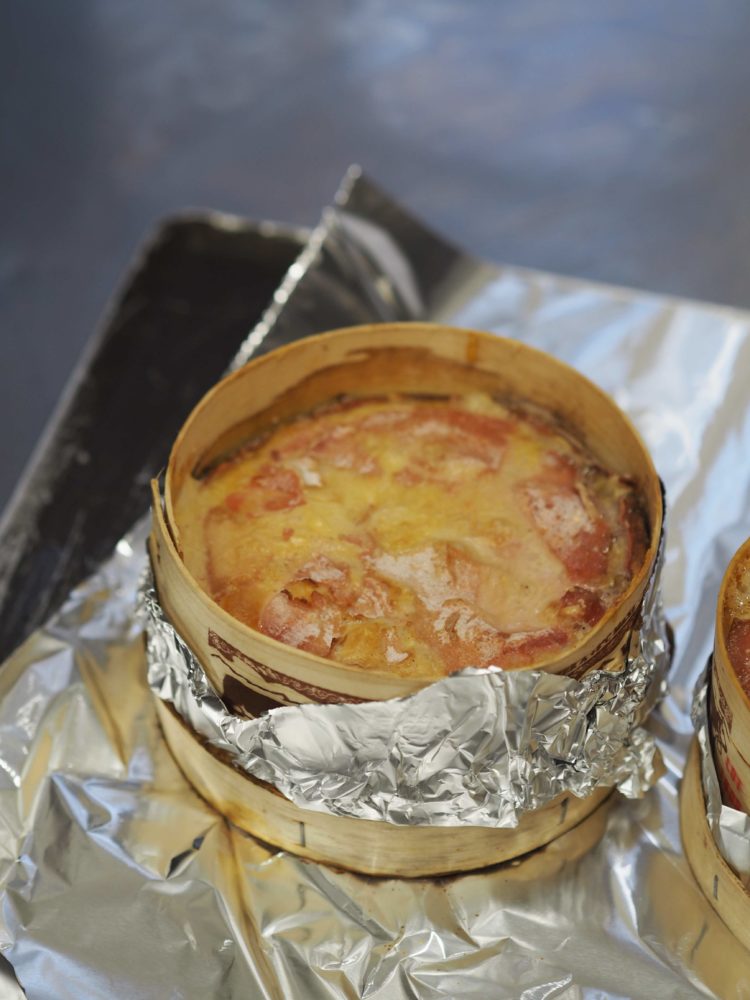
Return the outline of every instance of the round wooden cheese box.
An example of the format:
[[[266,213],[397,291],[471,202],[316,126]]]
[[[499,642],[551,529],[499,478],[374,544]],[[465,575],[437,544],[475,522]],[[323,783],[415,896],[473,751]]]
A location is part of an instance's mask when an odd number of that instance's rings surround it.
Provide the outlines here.
[[[150,550],[159,598],[167,615],[200,661],[214,687],[231,711],[248,718],[273,705],[358,701],[403,697],[428,681],[383,670],[363,670],[282,643],[230,616],[197,582],[183,562],[175,502],[188,477],[198,477],[270,422],[282,422],[342,394],[415,393],[440,395],[483,392],[527,400],[543,408],[573,432],[601,466],[635,483],[647,517],[649,536],[644,559],[622,594],[583,638],[534,666],[579,678],[592,669],[621,670],[638,636],[642,599],[654,569],[662,528],[663,504],[660,484],[649,454],[629,420],[603,391],[566,365],[518,341],[480,332],[422,323],[400,323],[344,329],[306,339],[256,359],[218,384],[191,413],[174,445],[165,477],[164,504],[156,482]],[[182,769],[201,794],[233,821],[256,836],[303,855],[369,873],[415,876],[466,870],[515,858],[576,827],[605,801],[610,791],[602,788],[585,801],[566,794],[540,811],[525,815],[518,829],[397,827],[383,822],[339,818],[299,809],[274,790],[248,777],[199,741],[166,705],[158,704],[165,735]]]

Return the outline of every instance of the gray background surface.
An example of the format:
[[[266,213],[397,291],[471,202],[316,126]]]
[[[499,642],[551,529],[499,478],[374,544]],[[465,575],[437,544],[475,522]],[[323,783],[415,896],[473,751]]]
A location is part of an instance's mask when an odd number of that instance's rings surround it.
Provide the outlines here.
[[[743,0],[606,0],[524,0],[411,0],[256,0],[65,0],[0,0],[0,209],[0,508],[11,489],[134,250],[159,218],[187,207],[216,207],[250,216],[313,224],[352,160],[435,228],[491,259],[750,307],[750,6]]]

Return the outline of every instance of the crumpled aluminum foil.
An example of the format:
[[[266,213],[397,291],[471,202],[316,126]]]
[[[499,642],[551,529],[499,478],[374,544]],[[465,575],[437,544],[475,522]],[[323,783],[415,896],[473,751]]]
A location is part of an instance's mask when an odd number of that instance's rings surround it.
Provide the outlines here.
[[[697,682],[694,694],[691,715],[700,748],[701,776],[709,825],[720,852],[729,865],[742,877],[750,879],[750,815],[723,803],[718,776],[714,763],[708,721],[708,704],[712,663],[710,660],[708,666]]]
[[[669,694],[645,724],[663,754],[668,774],[641,800],[612,799],[586,823],[522,861],[451,879],[398,880],[365,878],[300,860],[247,837],[222,820],[192,791],[164,746],[146,680],[142,630],[134,615],[137,585],[146,564],[144,522],[118,549],[100,573],[75,591],[59,614],[6,662],[0,674],[0,946],[31,999],[256,997],[271,1000],[454,1000],[458,997],[500,1000],[691,1000],[750,996],[750,956],[726,928],[694,882],[680,845],[677,792],[692,731],[689,712],[693,688],[713,644],[713,617],[718,588],[728,561],[746,536],[750,497],[750,407],[746,393],[750,368],[750,314],[513,268],[480,264],[439,241],[370,186],[355,182],[344,213],[364,225],[326,234],[258,344],[260,349],[296,332],[353,321],[347,302],[362,304],[358,281],[372,286],[362,320],[382,315],[371,307],[375,292],[403,303],[398,276],[372,283],[396,246],[428,318],[515,335],[573,364],[613,395],[645,437],[670,498],[670,535],[662,579],[665,608],[677,638]],[[382,233],[376,265],[362,232]],[[346,246],[359,239],[356,269]]]
[[[304,705],[274,709],[257,719],[245,719],[228,712],[196,658],[164,615],[150,573],[140,594],[146,624],[149,686],[157,696],[171,703],[181,717],[210,743],[228,753],[242,770],[271,784],[302,808],[335,815],[406,825],[516,827],[523,812],[542,807],[567,790],[582,798],[602,786],[615,786],[629,797],[642,797],[663,771],[654,738],[638,725],[664,690],[671,653],[658,585],[661,554],[644,599],[641,633],[633,640],[634,652],[622,672],[592,671],[581,680],[535,671],[466,668],[405,698],[359,704]]]

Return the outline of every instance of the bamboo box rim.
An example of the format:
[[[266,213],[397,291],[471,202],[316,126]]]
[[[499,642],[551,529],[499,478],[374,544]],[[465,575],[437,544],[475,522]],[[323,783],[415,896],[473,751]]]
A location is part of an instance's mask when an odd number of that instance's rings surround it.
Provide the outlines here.
[[[537,363],[547,366],[561,378],[577,380],[602,406],[614,414],[632,443],[644,468],[644,480],[640,485],[649,513],[649,544],[640,567],[625,590],[590,632],[560,653],[554,653],[529,667],[517,667],[508,669],[538,669],[561,674],[572,665],[595,636],[604,637],[622,610],[647,583],[654,568],[662,531],[664,511],[659,479],[650,454],[632,421],[602,389],[577,370],[549,354],[516,340],[487,332],[427,323],[409,323],[367,324],[339,329],[298,340],[254,359],[216,384],[195,407],[184,423],[173,445],[164,481],[164,508],[157,480],[151,483],[155,514],[164,529],[164,540],[177,564],[177,570],[185,587],[190,588],[206,610],[225,626],[252,642],[268,649],[270,656],[286,655],[292,649],[295,660],[311,671],[332,669],[355,684],[364,677],[376,684],[397,684],[406,693],[439,679],[441,675],[409,678],[384,670],[368,670],[291,647],[253,628],[226,612],[198,582],[184,563],[180,553],[179,534],[173,506],[175,467],[186,438],[195,422],[226,388],[303,349],[326,348],[340,340],[368,336],[373,339],[369,346],[352,346],[351,354],[414,347],[413,339],[401,345],[382,342],[385,335],[423,338],[425,350],[430,350],[429,340],[439,336],[464,338],[467,356],[481,354],[482,344],[509,351],[513,355],[523,354]],[[533,387],[527,398],[534,399]],[[240,413],[236,425],[243,420]],[[494,374],[491,369],[479,369]]]

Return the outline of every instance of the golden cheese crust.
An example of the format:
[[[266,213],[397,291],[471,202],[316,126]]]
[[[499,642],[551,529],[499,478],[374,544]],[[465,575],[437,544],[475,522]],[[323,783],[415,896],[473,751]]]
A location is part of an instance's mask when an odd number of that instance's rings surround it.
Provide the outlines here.
[[[189,479],[176,499],[175,513],[184,561],[201,586],[231,615],[285,644],[364,669],[387,670],[402,676],[437,677],[467,666],[512,668],[534,664],[577,643],[621,596],[641,565],[648,545],[648,529],[640,498],[632,482],[605,471],[574,437],[538,408],[474,394],[451,398],[387,397],[335,400],[274,429],[217,465],[202,480]]]

